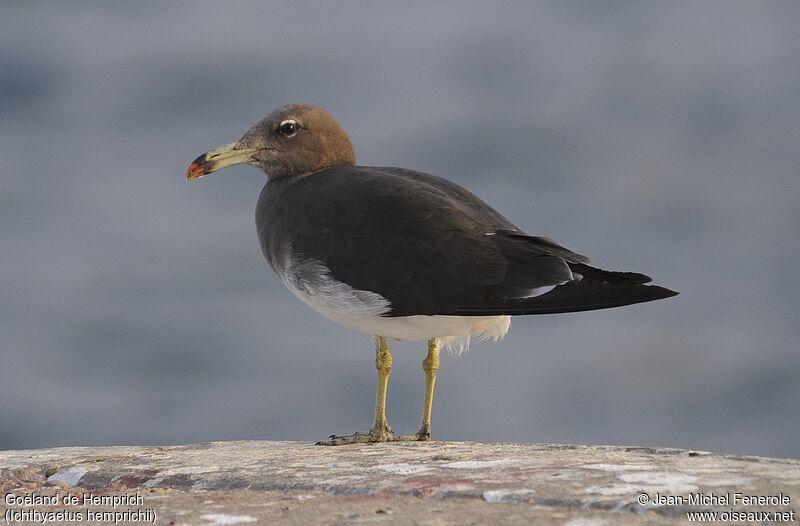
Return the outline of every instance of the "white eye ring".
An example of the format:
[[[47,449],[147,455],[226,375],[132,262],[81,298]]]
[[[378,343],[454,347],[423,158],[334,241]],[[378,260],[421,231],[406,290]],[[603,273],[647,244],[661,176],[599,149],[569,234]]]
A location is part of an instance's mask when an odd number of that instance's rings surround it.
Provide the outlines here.
[[[299,127],[296,121],[292,119],[288,119],[281,122],[278,129],[283,135],[288,137],[292,137],[297,134]]]

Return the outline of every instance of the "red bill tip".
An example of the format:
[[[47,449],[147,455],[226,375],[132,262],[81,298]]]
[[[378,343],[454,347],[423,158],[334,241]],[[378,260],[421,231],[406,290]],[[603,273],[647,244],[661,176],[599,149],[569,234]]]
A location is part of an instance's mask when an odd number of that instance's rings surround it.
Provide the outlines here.
[[[186,179],[195,179],[203,176],[207,173],[205,170],[204,165],[197,161],[193,161],[187,170],[186,175]]]

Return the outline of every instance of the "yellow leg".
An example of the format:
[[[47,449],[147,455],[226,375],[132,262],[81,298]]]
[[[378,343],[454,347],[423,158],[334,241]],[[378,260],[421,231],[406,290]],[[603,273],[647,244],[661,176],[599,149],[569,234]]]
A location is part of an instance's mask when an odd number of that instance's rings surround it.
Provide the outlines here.
[[[331,435],[327,441],[318,442],[317,445],[339,445],[396,441],[431,441],[431,417],[436,376],[439,368],[439,342],[435,338],[428,341],[428,353],[422,363],[426,376],[426,390],[421,427],[415,435],[394,435],[388,423],[385,412],[388,383],[391,372],[393,358],[385,338],[381,337],[375,337],[376,358],[375,362],[378,375],[377,383],[374,426],[368,433],[357,432],[351,435],[340,436]]]
[[[428,350],[426,358],[422,362],[426,377],[426,390],[421,427],[416,435],[419,441],[429,441],[431,438],[431,419],[434,391],[437,373],[439,369],[439,342],[435,338],[428,340]]]
[[[367,433],[358,432],[343,436],[331,435],[328,440],[317,442],[317,445],[342,445],[362,443],[372,443],[413,439],[409,437],[397,437],[392,434],[392,430],[388,424],[385,411],[388,383],[391,372],[393,358],[385,338],[376,335],[374,339],[376,354],[375,363],[378,375],[377,383],[375,409],[375,418],[373,428]]]
[[[388,383],[392,368],[393,358],[385,339],[382,337],[375,337],[376,358],[375,363],[378,374],[376,394],[375,415],[374,424],[370,434],[383,436],[392,432],[388,424],[385,411]]]

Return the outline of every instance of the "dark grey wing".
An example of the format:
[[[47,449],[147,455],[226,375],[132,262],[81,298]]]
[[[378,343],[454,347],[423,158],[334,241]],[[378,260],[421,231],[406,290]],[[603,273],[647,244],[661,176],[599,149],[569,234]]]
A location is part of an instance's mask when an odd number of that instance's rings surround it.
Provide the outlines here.
[[[549,238],[527,235],[515,230],[501,229],[491,233],[492,240],[504,256],[507,264],[506,273],[503,280],[486,288],[491,298],[525,298],[539,295],[551,287],[573,279],[573,275],[567,269],[571,270],[571,263],[589,262],[589,258],[566,249]]]
[[[517,297],[533,290],[557,285],[573,278],[567,260],[556,254],[556,248],[575,257],[576,262],[586,259],[541,238],[513,237],[520,232],[504,217],[472,194],[454,184],[432,176],[422,177],[416,172],[365,167],[350,167],[324,170],[301,178],[284,187],[268,207],[279,210],[257,220],[272,224],[259,225],[259,230],[291,231],[292,250],[305,258],[319,261],[329,270],[333,278],[356,289],[375,292],[391,302],[390,316],[454,314],[461,308],[477,306],[494,297]],[[271,182],[261,198],[268,199]]]

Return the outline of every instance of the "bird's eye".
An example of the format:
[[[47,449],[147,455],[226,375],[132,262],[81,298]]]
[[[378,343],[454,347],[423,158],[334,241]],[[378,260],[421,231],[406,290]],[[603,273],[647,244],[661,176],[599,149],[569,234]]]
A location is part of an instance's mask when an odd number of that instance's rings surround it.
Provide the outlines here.
[[[299,127],[295,121],[290,119],[291,120],[286,120],[282,121],[279,127],[280,132],[284,135],[288,137],[294,136],[297,132]]]

